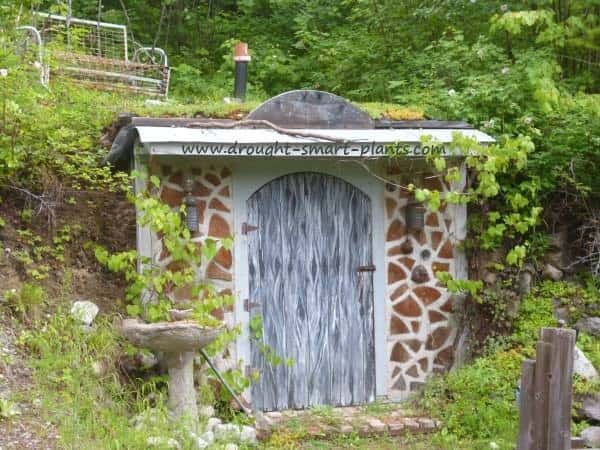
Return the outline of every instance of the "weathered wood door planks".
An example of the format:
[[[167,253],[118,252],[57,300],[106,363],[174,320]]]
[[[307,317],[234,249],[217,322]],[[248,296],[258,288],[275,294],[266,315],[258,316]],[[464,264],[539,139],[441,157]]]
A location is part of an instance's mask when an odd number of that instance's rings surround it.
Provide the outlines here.
[[[345,405],[364,403],[374,399],[375,383],[375,370],[373,332],[373,289],[371,272],[358,272],[358,267],[372,264],[371,202],[367,196],[355,187],[333,176],[314,173],[295,173],[277,179],[264,186],[248,199],[248,222],[258,228],[248,234],[249,256],[250,300],[261,305],[251,309],[251,317],[261,316],[263,327],[262,336],[251,338],[253,367],[260,371],[260,378],[253,386],[252,394],[254,407],[265,411],[307,407],[320,404]],[[293,365],[274,364],[274,357],[293,359]]]

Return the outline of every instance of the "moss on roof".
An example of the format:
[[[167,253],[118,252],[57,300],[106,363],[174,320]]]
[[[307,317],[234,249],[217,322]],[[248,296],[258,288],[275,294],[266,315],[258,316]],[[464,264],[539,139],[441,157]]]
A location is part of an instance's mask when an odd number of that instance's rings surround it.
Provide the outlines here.
[[[145,101],[134,107],[135,115],[149,117],[200,117],[220,119],[240,119],[261,104],[261,101],[251,101],[240,103],[227,103],[223,101],[208,101],[186,104],[169,101],[161,102],[151,102]],[[385,103],[354,103],[366,112],[374,119],[407,120],[420,120],[425,119],[424,109],[416,106],[407,106]]]

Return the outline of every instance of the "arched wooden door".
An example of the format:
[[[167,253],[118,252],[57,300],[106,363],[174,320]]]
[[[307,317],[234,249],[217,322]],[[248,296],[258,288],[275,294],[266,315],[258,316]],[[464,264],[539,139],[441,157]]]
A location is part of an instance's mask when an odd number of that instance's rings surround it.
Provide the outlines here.
[[[364,403],[375,399],[375,367],[373,325],[372,247],[372,227],[371,200],[362,191],[334,176],[316,173],[294,173],[274,180],[255,192],[248,200],[248,224],[257,227],[248,232],[250,298],[252,365],[261,375],[252,388],[253,407],[264,411],[304,408],[321,404],[341,406]],[[292,360],[291,364],[277,363],[278,358]],[[257,325],[262,322],[262,333],[257,331]]]

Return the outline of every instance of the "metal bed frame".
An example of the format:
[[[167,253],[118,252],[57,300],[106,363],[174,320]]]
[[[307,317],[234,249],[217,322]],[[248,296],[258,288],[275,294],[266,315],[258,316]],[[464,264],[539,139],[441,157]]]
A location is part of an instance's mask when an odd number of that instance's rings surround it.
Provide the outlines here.
[[[126,26],[110,23],[69,17],[46,13],[34,13],[34,25],[16,27],[24,34],[22,42],[27,47],[31,45],[37,47],[34,64],[40,70],[40,82],[47,87],[50,80],[50,58],[57,63],[53,67],[53,72],[60,76],[64,76],[78,83],[105,90],[124,90],[155,97],[167,97],[170,78],[170,70],[166,53],[162,48],[136,45],[131,58]]]

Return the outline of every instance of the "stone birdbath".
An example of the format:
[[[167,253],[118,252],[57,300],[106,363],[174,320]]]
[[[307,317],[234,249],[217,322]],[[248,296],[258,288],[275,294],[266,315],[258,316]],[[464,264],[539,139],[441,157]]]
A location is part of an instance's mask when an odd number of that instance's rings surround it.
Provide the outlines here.
[[[211,343],[217,336],[223,332],[222,328],[211,329],[202,327],[194,321],[184,320],[169,322],[145,323],[135,319],[125,319],[121,326],[121,332],[133,345],[164,353],[169,375],[168,392],[168,408],[176,419],[186,416],[196,421],[198,414],[193,376],[193,362],[195,352]]]

